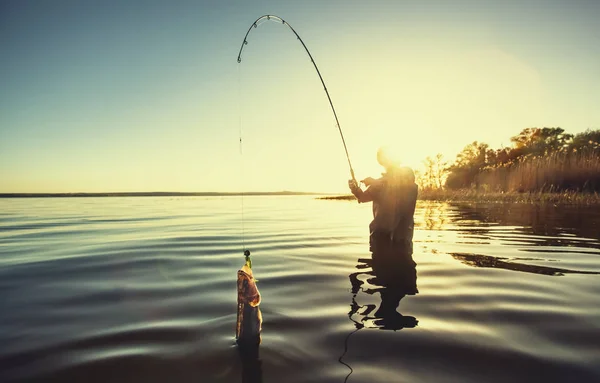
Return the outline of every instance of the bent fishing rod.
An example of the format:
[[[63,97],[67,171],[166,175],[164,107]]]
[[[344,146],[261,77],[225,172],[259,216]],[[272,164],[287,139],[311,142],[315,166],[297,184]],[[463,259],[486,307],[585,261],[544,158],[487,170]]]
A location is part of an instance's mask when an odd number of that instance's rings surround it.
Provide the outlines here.
[[[251,30],[258,27],[260,21],[264,20],[268,21],[270,20],[277,21],[284,25],[288,26],[291,31],[293,32],[304,48],[312,62],[317,73],[320,79],[326,94],[335,118],[336,124],[340,134],[349,166],[352,179],[356,182],[354,173],[349,156],[346,144],[336,112],[327,88],[320,72],[310,52],[305,44],[296,31],[292,27],[292,26],[280,17],[273,15],[264,15],[255,20],[248,30],[241,45],[237,59],[238,63],[241,63],[241,57],[244,46],[248,44],[247,38]]]

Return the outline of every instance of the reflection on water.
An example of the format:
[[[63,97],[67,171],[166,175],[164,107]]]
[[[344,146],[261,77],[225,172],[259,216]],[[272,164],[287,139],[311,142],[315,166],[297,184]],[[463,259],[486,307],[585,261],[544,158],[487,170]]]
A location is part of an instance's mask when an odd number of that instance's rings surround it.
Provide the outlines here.
[[[469,266],[488,268],[497,268],[516,271],[555,276],[561,276],[568,273],[575,274],[600,274],[600,272],[571,270],[559,268],[531,265],[513,261],[509,262],[501,258],[479,254],[457,253],[451,253],[450,255],[454,258]]]
[[[518,232],[540,236],[544,240],[537,243],[540,245],[559,246],[564,245],[562,235],[575,235],[581,238],[589,238],[600,239],[600,216],[598,207],[593,207],[545,204],[517,204],[513,203],[499,204],[478,204],[450,203],[450,207],[454,213],[451,218],[453,222],[461,226],[471,226],[475,224],[481,227],[497,226],[514,227]]]
[[[259,344],[242,344],[237,346],[242,368],[242,383],[263,383],[262,374],[262,363],[259,354]]]
[[[386,330],[397,330],[416,327],[418,322],[414,317],[401,315],[397,310],[401,300],[407,295],[414,295],[418,293],[417,284],[416,264],[410,252],[397,251],[394,258],[386,259],[382,262],[377,259],[359,259],[356,268],[362,270],[349,275],[351,285],[352,301],[350,305],[351,309],[348,316],[357,329],[371,327]],[[379,306],[372,304],[359,305],[356,300],[359,293],[371,295],[379,294],[380,300]]]
[[[407,295],[418,295],[416,263],[412,256],[413,243],[409,240],[399,243],[395,243],[387,236],[372,234],[371,239],[371,245],[372,255],[371,259],[359,258],[356,268],[360,270],[349,275],[352,297],[348,317],[354,324],[355,330],[348,334],[344,342],[344,353],[339,357],[339,362],[348,367],[350,371],[345,380],[346,382],[353,371],[352,366],[342,360],[348,351],[348,346],[351,335],[364,328],[373,328],[396,331],[407,328],[415,328],[418,324],[418,320],[414,316],[404,315],[397,311],[401,300]],[[359,293],[371,295],[379,294],[380,298],[379,305],[373,304],[365,304],[361,305],[356,301]]]
[[[600,268],[596,259],[600,242],[600,209],[574,206],[566,206],[500,203],[475,204],[430,202],[418,210],[420,216],[416,218],[417,228],[426,232],[437,232],[437,236],[427,235],[423,242],[430,243],[432,253],[449,255],[465,265],[484,268],[492,268],[554,276],[561,276],[567,274],[599,274]],[[451,240],[455,246],[438,246],[447,240]],[[577,261],[566,258],[568,254],[577,255]],[[505,247],[510,246],[515,249],[507,253]],[[559,267],[557,263],[567,266],[571,264],[575,267]]]
[[[443,208],[443,205],[436,203],[429,203],[420,209],[422,212],[422,227],[426,230],[439,230],[443,228],[447,222],[448,218],[446,214],[446,209]]]

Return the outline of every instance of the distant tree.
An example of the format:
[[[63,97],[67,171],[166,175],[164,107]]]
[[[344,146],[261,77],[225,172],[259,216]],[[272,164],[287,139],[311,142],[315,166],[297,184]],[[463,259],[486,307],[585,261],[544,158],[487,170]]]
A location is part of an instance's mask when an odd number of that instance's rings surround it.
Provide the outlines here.
[[[489,148],[488,144],[477,142],[479,141],[474,141],[474,142],[466,146],[458,155],[453,165],[448,168],[449,173],[446,182],[446,186],[453,189],[471,187],[474,183],[477,188],[478,186],[477,175],[479,171],[487,166],[487,160],[489,152]]]
[[[485,165],[486,161],[486,155],[489,145],[484,143],[479,143],[478,141],[474,141],[474,142],[464,147],[463,149],[457,156],[454,166],[461,167],[481,167]]]
[[[444,160],[442,154],[438,153],[435,157],[428,156],[423,162],[425,167],[424,171],[421,175],[420,179],[421,183],[421,187],[425,189],[442,189],[444,184],[445,179],[448,172],[448,168],[447,164]]]
[[[566,149],[573,138],[573,134],[566,134],[562,128],[545,128],[528,128],[524,129],[517,135],[511,138],[515,149],[512,154],[514,160],[524,156],[541,156],[559,152]]]
[[[600,155],[600,130],[591,130],[589,129],[584,132],[576,134],[573,138],[569,144],[568,149],[569,153],[589,153],[596,154]]]

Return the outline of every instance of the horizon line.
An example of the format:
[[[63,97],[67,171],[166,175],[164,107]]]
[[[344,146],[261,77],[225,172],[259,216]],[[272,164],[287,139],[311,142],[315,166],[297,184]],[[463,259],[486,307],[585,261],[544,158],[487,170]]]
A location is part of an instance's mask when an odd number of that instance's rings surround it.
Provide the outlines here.
[[[31,193],[27,192],[7,193],[0,193],[0,198],[34,198],[57,197],[146,197],[169,196],[269,196],[302,195],[338,195],[341,193],[308,192],[298,191],[275,191],[229,192],[179,192],[156,191],[152,192],[61,192],[55,193],[47,192]]]

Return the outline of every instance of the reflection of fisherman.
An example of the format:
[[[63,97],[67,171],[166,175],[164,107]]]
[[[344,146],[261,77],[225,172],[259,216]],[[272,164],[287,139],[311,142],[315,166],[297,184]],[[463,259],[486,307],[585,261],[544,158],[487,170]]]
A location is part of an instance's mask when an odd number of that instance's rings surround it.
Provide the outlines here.
[[[404,296],[418,293],[416,282],[416,264],[412,257],[413,248],[412,243],[414,227],[414,214],[418,190],[414,180],[414,173],[410,168],[396,166],[382,148],[377,152],[377,160],[387,171],[377,180],[369,178],[362,181],[368,186],[363,192],[354,180],[349,181],[350,189],[360,203],[372,201],[374,218],[370,225],[370,249],[372,253],[372,260],[358,260],[368,264],[356,266],[359,268],[372,267],[372,272],[363,273],[373,276],[367,282],[380,288],[363,290],[368,293],[380,292],[382,301],[380,307],[374,314],[375,323],[386,328],[414,327],[417,321],[412,317],[404,317],[395,310]],[[363,282],[358,278],[360,272],[349,275],[355,296]],[[362,314],[366,320],[374,307]],[[354,301],[352,313],[358,310]]]
[[[349,318],[355,323],[357,329],[365,327],[373,327],[396,330],[416,327],[418,322],[413,316],[403,315],[396,311],[401,300],[407,295],[414,295],[418,293],[417,284],[416,264],[410,255],[406,254],[389,263],[386,268],[375,267],[370,259],[359,259],[356,268],[365,269],[372,265],[372,271],[359,271],[349,275],[353,294],[350,312],[348,314]],[[357,296],[360,291],[371,296],[378,292],[382,298],[378,308],[375,304],[368,304],[358,305]],[[363,274],[369,287],[364,286]],[[369,321],[375,326],[369,326]]]

